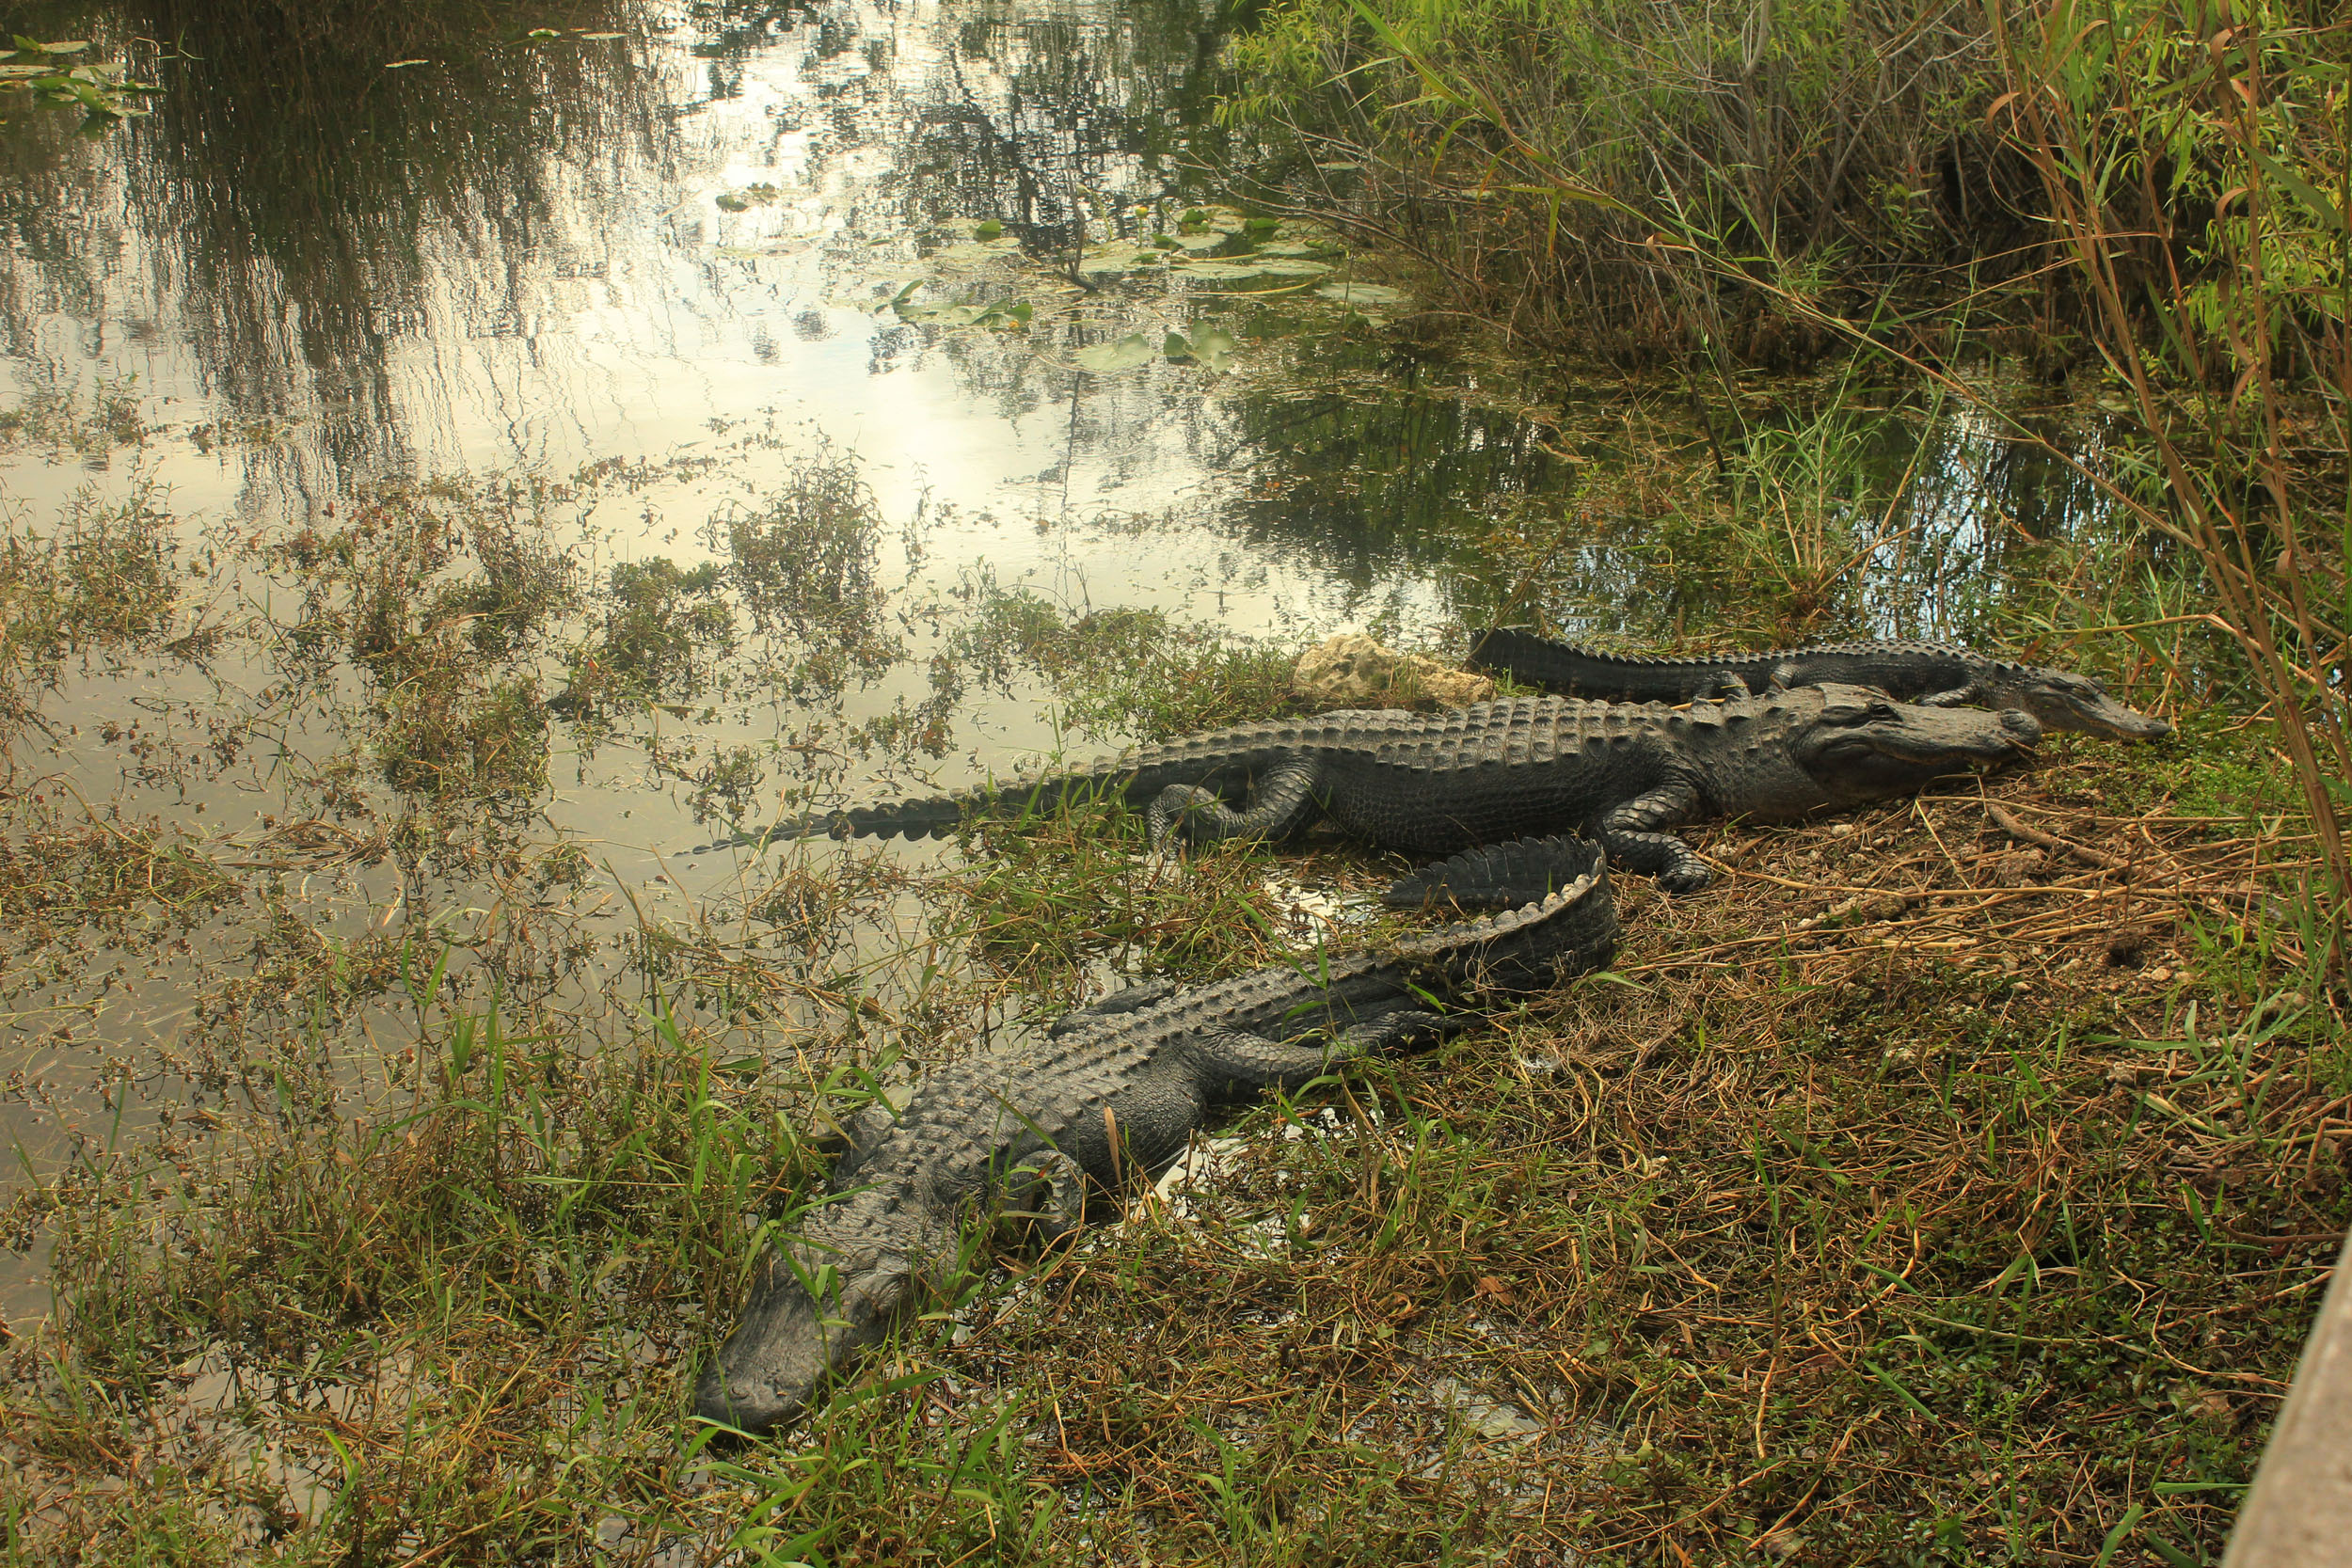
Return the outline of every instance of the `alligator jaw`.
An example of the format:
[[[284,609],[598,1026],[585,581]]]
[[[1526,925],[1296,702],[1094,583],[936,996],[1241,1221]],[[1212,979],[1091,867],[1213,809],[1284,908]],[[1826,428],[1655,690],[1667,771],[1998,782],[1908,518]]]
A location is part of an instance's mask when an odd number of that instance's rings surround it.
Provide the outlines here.
[[[1804,768],[1835,800],[1860,801],[1915,791],[1935,778],[1998,768],[2028,754],[2041,738],[2042,725],[2031,714],[2016,708],[1991,713],[1980,710],[1893,704],[1860,689],[1824,686],[1822,712],[1797,739],[1796,748]]]
[[[2039,694],[2042,700],[2035,704],[2036,715],[2047,728],[2064,728],[2115,740],[2158,740],[2172,735],[2174,726],[2164,719],[2138,712],[2094,688],[2084,693],[2067,689]]]

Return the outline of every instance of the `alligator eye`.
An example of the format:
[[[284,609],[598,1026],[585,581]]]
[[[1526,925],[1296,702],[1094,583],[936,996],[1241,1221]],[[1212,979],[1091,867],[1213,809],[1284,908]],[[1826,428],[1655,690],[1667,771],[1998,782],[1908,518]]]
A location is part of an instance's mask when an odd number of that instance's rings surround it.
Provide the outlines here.
[[[1899,717],[1896,709],[1891,704],[1881,702],[1871,704],[1867,711],[1866,718],[1871,721],[1893,721]]]

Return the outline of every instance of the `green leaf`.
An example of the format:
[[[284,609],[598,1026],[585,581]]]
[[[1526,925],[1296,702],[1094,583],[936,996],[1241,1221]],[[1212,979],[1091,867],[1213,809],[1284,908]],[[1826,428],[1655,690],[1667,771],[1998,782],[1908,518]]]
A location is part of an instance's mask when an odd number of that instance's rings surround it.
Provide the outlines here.
[[[2306,209],[2326,227],[2340,234],[2349,232],[2345,217],[2327,196],[2285,165],[2257,150],[2253,155],[2255,162],[2265,174],[2286,187]]]
[[[2145,1513],[2144,1505],[2133,1504],[2105,1537],[2102,1547],[2094,1562],[2094,1568],[2107,1568],[2129,1533]]]
[[[1196,325],[1191,335],[1190,347],[1192,356],[1201,366],[1214,373],[1226,373],[1231,370],[1237,344],[1232,334],[1220,327]]]

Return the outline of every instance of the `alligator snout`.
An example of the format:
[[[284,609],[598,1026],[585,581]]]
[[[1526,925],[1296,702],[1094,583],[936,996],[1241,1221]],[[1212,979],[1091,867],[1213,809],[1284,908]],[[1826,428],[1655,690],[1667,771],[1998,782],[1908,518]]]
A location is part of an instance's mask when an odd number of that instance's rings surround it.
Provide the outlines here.
[[[2000,711],[1996,717],[1996,725],[2004,739],[2017,749],[2028,749],[2038,744],[2043,733],[2042,724],[2031,713],[2012,708]]]
[[[704,1370],[693,1394],[693,1412],[699,1418],[752,1433],[765,1433],[789,1420],[805,1402],[788,1399],[773,1387],[755,1379],[738,1381],[716,1362]]]
[[[772,1432],[795,1418],[810,1402],[806,1391],[791,1395],[758,1375],[742,1375],[715,1360],[693,1384],[693,1412],[703,1420],[741,1432]]]

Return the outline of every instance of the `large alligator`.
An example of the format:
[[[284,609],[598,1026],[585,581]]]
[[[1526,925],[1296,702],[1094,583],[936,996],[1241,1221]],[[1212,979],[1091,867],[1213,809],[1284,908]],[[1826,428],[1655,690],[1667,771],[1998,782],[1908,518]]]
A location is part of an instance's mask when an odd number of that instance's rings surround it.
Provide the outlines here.
[[[1199,989],[1140,986],[1060,1018],[1033,1047],[993,1053],[939,1072],[920,1086],[896,1118],[878,1105],[855,1119],[827,1202],[812,1210],[798,1239],[760,1260],[742,1316],[697,1383],[696,1414],[744,1432],[767,1431],[807,1406],[832,1370],[884,1335],[958,1260],[961,1237],[977,1221],[1018,1216],[1056,1238],[1103,1212],[1118,1190],[1157,1174],[1177,1159],[1213,1104],[1277,1087],[1294,1091],[1340,1063],[1379,1050],[1431,1044],[1464,1026],[1462,1015],[1437,1011],[1444,996],[1531,992],[1609,961],[1618,928],[1603,856],[1589,843],[1555,838],[1479,848],[1391,890],[1397,900],[1441,893],[1474,906],[1525,900],[1523,906],[1404,941],[1391,950],[1348,952],[1299,966],[1269,968]]]
[[[2026,711],[2046,729],[2077,731],[2114,739],[2157,739],[2171,734],[2171,723],[2120,704],[2090,679],[2066,672],[2001,660],[1956,645],[1913,641],[1859,642],[1678,659],[1613,655],[1549,639],[1520,627],[1493,627],[1476,637],[1470,657],[1473,664],[1551,692],[1613,702],[1677,704],[1714,698],[1748,696],[1797,687],[1834,683],[1872,688],[1899,700],[1937,707],[1974,705]]]
[[[818,834],[921,837],[948,832],[972,809],[1008,813],[1048,808],[1067,794],[1116,794],[1150,801],[1146,818],[1155,845],[1176,833],[1196,844],[1241,835],[1285,840],[1324,820],[1375,846],[1437,856],[1516,837],[1578,832],[1597,838],[1615,863],[1658,877],[1668,892],[1693,892],[1708,881],[1707,866],[1663,829],[1716,816],[1783,819],[1913,792],[1937,778],[2013,761],[2041,737],[2031,715],[1899,705],[1872,690],[1834,684],[1677,708],[1548,698],[1497,702],[1433,714],[1348,710],[1206,733],[1004,787],[800,817],[743,841]]]

